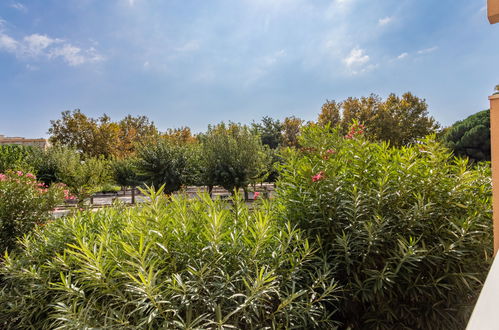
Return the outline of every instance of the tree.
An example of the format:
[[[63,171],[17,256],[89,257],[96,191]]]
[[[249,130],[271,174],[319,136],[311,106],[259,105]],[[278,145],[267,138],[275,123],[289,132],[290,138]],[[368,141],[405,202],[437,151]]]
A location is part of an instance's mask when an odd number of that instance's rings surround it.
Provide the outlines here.
[[[28,161],[36,173],[38,179],[48,185],[57,182],[62,182],[65,177],[65,172],[71,171],[81,163],[81,154],[74,149],[58,145],[56,145],[46,150],[37,149],[28,159]]]
[[[136,146],[140,143],[147,143],[158,137],[158,131],[152,122],[145,116],[134,117],[130,115],[127,116],[119,122],[113,122],[110,117],[105,114],[97,119],[90,118],[85,115],[78,109],[71,111],[66,111],[62,112],[62,118],[57,120],[52,120],[48,133],[51,134],[50,141],[55,144],[59,144],[73,148],[90,157],[101,156],[108,158],[116,157],[121,158],[135,154]]]
[[[299,147],[298,139],[303,122],[303,120],[293,116],[284,118],[283,127],[283,145],[289,147]]]
[[[198,142],[195,136],[193,136],[189,127],[180,127],[182,128],[168,129],[163,135],[162,133],[162,137],[174,143],[179,144],[184,144],[196,143]]]
[[[442,138],[444,142],[449,148],[453,150],[456,155],[465,156],[476,161],[491,161],[490,128],[490,110],[485,110],[474,114],[461,121],[458,121],[450,127]]]
[[[145,144],[153,141],[160,135],[155,125],[145,116],[139,116],[135,117],[130,115],[125,116],[118,124],[120,128],[119,138],[120,142],[118,146],[118,158],[126,157],[135,154],[137,148],[140,143]]]
[[[333,101],[329,101],[324,104],[318,119],[318,125],[323,126],[327,123],[333,124],[337,118],[337,111],[342,113],[339,122],[344,134],[346,134],[350,125],[355,120],[362,123],[366,126],[365,134],[369,139],[377,141],[386,141],[395,146],[401,146],[413,143],[427,135],[435,133],[439,127],[438,123],[428,114],[428,106],[424,99],[419,98],[408,92],[399,97],[394,94],[390,94],[386,100],[382,100],[379,96],[372,94],[367,97],[356,98],[350,97],[339,103]]]
[[[261,142],[260,137],[252,132],[247,126],[231,123],[227,125],[224,122],[214,127],[209,127],[207,133],[202,136],[202,148],[203,164],[205,181],[208,186],[219,185],[231,192],[237,191],[241,188],[245,189],[251,182],[259,179],[266,175],[269,167],[270,158]]]
[[[261,123],[253,123],[252,125],[253,129],[260,137],[263,145],[268,145],[272,149],[277,149],[282,143],[283,138],[282,134],[283,126],[281,122],[277,119],[272,118],[267,116],[264,116],[261,121]]]
[[[392,144],[397,146],[406,145],[435,132],[440,127],[433,118],[429,116],[427,110],[428,106],[424,99],[421,99],[408,92],[404,94],[400,98],[394,94],[390,94],[386,101],[382,105],[382,111],[378,119],[378,123],[383,129],[377,132],[377,139],[391,142]]]
[[[79,160],[76,158],[64,159],[59,159],[59,161],[65,161],[65,164],[59,164],[58,167],[63,170],[59,174],[61,181],[67,185],[71,193],[77,197],[79,205],[83,205],[86,199],[90,198],[95,192],[98,192],[100,186],[105,183],[110,183],[112,175],[109,161],[102,157],[91,157],[84,160]]]
[[[341,107],[341,103],[337,103],[336,101],[332,101],[326,100],[326,103],[323,104],[320,112],[318,118],[317,123],[323,127],[329,124],[331,128],[334,127],[341,123],[341,118],[340,111]]]
[[[51,126],[48,131],[50,135],[50,142],[74,148],[83,153],[93,154],[94,145],[97,128],[97,122],[93,119],[88,117],[79,110],[81,109],[76,109],[72,111],[65,111],[61,113],[62,117],[61,119],[50,121]]]
[[[144,145],[138,150],[137,155],[138,159],[137,166],[139,174],[143,177],[145,182],[157,188],[165,185],[164,190],[165,194],[170,194],[180,189],[182,185],[186,183],[189,170],[189,156],[188,149],[183,146],[176,144],[164,139],[159,139],[155,142],[150,144]]]

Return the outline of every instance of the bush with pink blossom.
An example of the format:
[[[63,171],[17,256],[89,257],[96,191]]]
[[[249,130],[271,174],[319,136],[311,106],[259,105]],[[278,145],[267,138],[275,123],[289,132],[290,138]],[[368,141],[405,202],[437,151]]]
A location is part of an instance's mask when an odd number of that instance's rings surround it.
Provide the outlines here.
[[[0,173],[0,251],[14,248],[17,238],[27,233],[36,225],[43,225],[51,216],[51,212],[55,206],[62,203],[64,199],[64,195],[63,186],[57,185],[47,186],[37,180],[35,175],[30,173],[25,173],[21,171],[8,171],[4,173]]]

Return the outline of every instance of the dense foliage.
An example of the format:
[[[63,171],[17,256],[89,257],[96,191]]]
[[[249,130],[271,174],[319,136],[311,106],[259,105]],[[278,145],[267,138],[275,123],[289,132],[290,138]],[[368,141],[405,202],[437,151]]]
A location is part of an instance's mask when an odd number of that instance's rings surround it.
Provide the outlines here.
[[[165,193],[170,194],[180,189],[180,187],[186,183],[189,175],[191,162],[189,156],[191,155],[188,148],[173,142],[167,139],[160,139],[154,143],[144,145],[138,150],[137,159],[137,168],[140,175],[147,184],[157,187],[165,186]]]
[[[208,185],[219,185],[232,192],[241,188],[245,189],[249,184],[265,177],[268,175],[272,158],[270,153],[262,144],[259,136],[252,133],[248,127],[231,123],[228,126],[222,123],[214,127],[210,127],[207,133],[200,138],[202,143],[202,167],[204,175],[204,181]]]
[[[0,250],[2,254],[7,249],[12,249],[15,245],[17,238],[27,233],[37,225],[42,225],[50,218],[52,209],[63,201],[63,190],[59,187],[48,187],[37,181],[35,176],[30,173],[24,173],[20,171],[8,171],[4,173],[0,173]]]
[[[53,120],[49,129],[50,139],[52,143],[74,148],[86,155],[91,156],[103,156],[107,158],[112,156],[119,157],[125,157],[134,153],[138,144],[148,142],[154,139],[158,136],[158,132],[154,124],[145,116],[134,117],[129,115],[118,122],[113,122],[110,117],[105,114],[96,119],[87,116],[78,109],[71,111],[65,111],[61,113],[61,119]]]
[[[331,276],[331,269],[318,258],[306,239],[290,225],[276,222],[275,211],[268,203],[252,211],[239,199],[233,200],[233,206],[204,196],[199,200],[189,200],[183,197],[173,197],[169,203],[160,191],[150,195],[152,203],[134,208],[115,207],[95,212],[83,212],[48,224],[23,241],[24,251],[7,256],[0,270],[4,287],[0,295],[0,326],[7,329],[33,328],[42,329],[64,328],[79,329],[102,328],[190,329],[323,328],[331,329],[335,326],[331,312],[331,304],[338,293],[338,288]]]
[[[471,170],[466,160],[452,158],[449,151],[431,139],[410,147],[392,148],[386,144],[368,142],[363,136],[363,126],[355,125],[345,137],[327,128],[312,127],[304,131],[300,142],[303,150],[289,150],[278,181],[278,201],[282,208],[284,219],[307,231],[310,238],[316,241],[328,255],[330,264],[334,269],[334,276],[342,287],[341,298],[337,304],[338,318],[345,327],[392,329],[453,329],[464,328],[487,272],[492,257],[491,204],[491,182],[488,163]]]
[[[449,128],[446,131],[442,138],[444,142],[449,148],[453,150],[456,155],[468,157],[476,161],[491,161],[490,124],[490,110],[485,110],[472,115],[461,121],[456,122]]]
[[[4,172],[8,170],[29,170],[33,168],[28,161],[34,149],[31,147],[19,145],[0,145],[0,173]]]
[[[413,143],[431,133],[435,133],[439,126],[433,118],[428,113],[428,106],[424,99],[419,98],[408,92],[404,94],[400,97],[394,94],[390,94],[384,101],[378,96],[373,94],[367,97],[356,98],[350,97],[341,102],[332,101],[328,101],[323,105],[318,118],[318,124],[323,127],[327,125],[334,127],[338,124],[342,126],[343,133],[346,133],[353,120],[356,120],[367,125],[366,137],[372,140],[390,142],[391,145],[400,146]]]

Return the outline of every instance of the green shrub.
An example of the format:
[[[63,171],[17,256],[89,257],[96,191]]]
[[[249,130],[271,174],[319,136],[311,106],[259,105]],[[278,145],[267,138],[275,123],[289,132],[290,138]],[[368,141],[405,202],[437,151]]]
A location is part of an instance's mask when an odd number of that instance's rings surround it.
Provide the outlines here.
[[[55,186],[48,188],[42,183],[36,181],[36,177],[32,174],[28,173],[8,171],[4,174],[0,174],[0,250],[2,253],[7,249],[12,249],[15,245],[16,239],[32,230],[35,225],[43,225],[50,218],[52,209],[63,201],[63,192],[61,188]]]
[[[8,170],[32,170],[32,168],[27,160],[30,156],[36,149],[32,147],[20,145],[0,145],[0,173],[6,172]]]
[[[17,254],[8,255],[0,270],[3,286],[0,296],[0,326],[7,328],[34,328],[183,329],[329,328],[334,328],[329,301],[334,301],[338,288],[331,276],[331,272],[300,233],[288,224],[279,225],[274,216],[275,210],[268,204],[262,204],[261,208],[250,210],[241,200],[235,199],[231,207],[227,203],[211,200],[207,194],[196,200],[175,196],[170,201],[159,191],[149,195],[151,202],[134,208],[116,206],[95,212],[87,211],[54,221],[23,240],[24,250]]]
[[[66,173],[71,172],[81,164],[81,154],[75,150],[62,146],[56,146],[51,147],[46,150],[38,149],[31,154],[28,161],[35,171],[38,179],[39,180],[49,185],[56,182],[62,182],[66,177]]]
[[[310,238],[320,242],[334,270],[334,276],[343,289],[342,296],[336,305],[339,319],[345,327],[392,329],[453,329],[464,328],[488,270],[492,257],[491,184],[489,164],[483,164],[472,170],[466,160],[452,158],[449,151],[429,138],[409,147],[393,148],[385,144],[367,142],[362,136],[362,127],[356,125],[345,138],[336,132],[328,133],[328,128],[312,127],[304,131],[300,143],[304,148],[300,151],[288,150],[278,181],[278,199],[284,219],[307,231]]]

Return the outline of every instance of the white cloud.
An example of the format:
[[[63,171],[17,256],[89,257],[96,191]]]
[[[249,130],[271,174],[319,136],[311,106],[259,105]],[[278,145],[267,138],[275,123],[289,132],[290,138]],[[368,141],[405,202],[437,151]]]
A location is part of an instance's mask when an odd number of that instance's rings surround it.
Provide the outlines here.
[[[8,52],[14,52],[19,48],[19,44],[16,40],[5,34],[1,32],[0,33],[0,50],[4,50]]]
[[[49,59],[62,58],[68,64],[72,66],[101,61],[104,59],[96,50],[95,48],[91,47],[85,50],[69,43],[62,39],[52,38],[46,35],[34,34],[27,36],[20,40],[17,40],[10,36],[0,29],[0,51],[4,51],[15,55],[20,58],[42,59],[44,58]]]
[[[398,59],[400,60],[405,58],[408,57],[409,54],[407,52],[403,52],[405,53],[401,53],[398,57],[397,55],[397,59]]]
[[[74,46],[70,44],[66,44],[61,47],[57,47],[50,51],[49,58],[54,58],[61,57],[67,63],[71,66],[77,66],[85,63],[96,62],[103,60],[103,57],[98,54],[94,48],[91,48],[85,51],[78,47]]]
[[[355,48],[353,49],[352,49],[349,55],[345,58],[343,60],[347,67],[350,67],[361,66],[369,62],[370,58],[366,53],[365,55],[365,50],[364,50],[360,48]]]
[[[25,50],[27,54],[32,56],[36,56],[40,55],[43,51],[53,44],[60,43],[64,40],[58,39],[53,39],[45,35],[36,34],[32,34],[23,38],[23,43]]]
[[[378,25],[380,26],[384,26],[392,22],[393,21],[393,17],[384,17],[386,18],[382,18],[378,20]]]
[[[436,46],[433,47],[424,49],[422,49],[418,51],[417,50],[417,54],[426,54],[431,53],[437,50],[439,48]]]
[[[9,6],[20,11],[26,12],[27,11],[27,7],[21,3],[17,2],[14,3]]]

